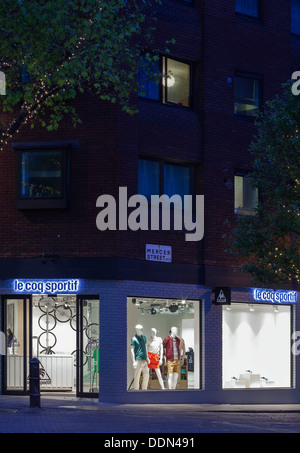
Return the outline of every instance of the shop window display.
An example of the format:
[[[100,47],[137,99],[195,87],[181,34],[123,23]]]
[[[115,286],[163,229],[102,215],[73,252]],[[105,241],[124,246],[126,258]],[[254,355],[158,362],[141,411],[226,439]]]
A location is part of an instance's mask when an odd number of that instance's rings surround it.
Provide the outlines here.
[[[158,299],[150,298],[128,297],[128,316],[127,320],[128,332],[128,390],[161,390],[190,389],[199,388],[199,344],[200,340],[199,301],[176,299]]]
[[[229,388],[233,389],[244,388],[286,388],[291,387],[291,306],[264,304],[234,303],[228,306],[223,306],[223,388]]]
[[[77,346],[77,309],[76,296],[69,295],[45,296],[34,296],[32,313],[33,337],[32,349],[33,355],[39,359],[41,370],[41,390],[76,391],[76,372],[78,355]],[[84,300],[82,308],[82,370],[83,392],[99,392],[99,305],[96,301]]]

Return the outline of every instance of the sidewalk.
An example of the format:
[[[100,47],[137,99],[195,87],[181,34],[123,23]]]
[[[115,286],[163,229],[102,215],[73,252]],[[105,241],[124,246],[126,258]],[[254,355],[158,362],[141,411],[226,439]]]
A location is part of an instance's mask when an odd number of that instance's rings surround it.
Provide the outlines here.
[[[181,413],[186,412],[252,412],[300,412],[300,404],[271,404],[267,405],[257,404],[250,405],[224,404],[137,404],[105,404],[99,403],[98,399],[90,398],[78,398],[74,396],[43,394],[42,392],[40,400],[42,409],[59,409],[90,410],[127,412],[152,411],[156,412],[158,411],[171,411],[179,410]],[[5,408],[10,409],[30,408],[30,401],[29,396],[0,395],[0,410]]]
[[[164,433],[183,437],[186,433],[255,432],[300,432],[300,405],[248,405],[174,404],[148,404],[144,405],[130,404],[118,405],[100,404],[97,399],[85,399],[67,396],[50,396],[41,394],[41,408],[31,408],[29,396],[6,396],[0,395],[0,433],[102,433],[105,438],[116,439],[119,434],[128,438],[134,438],[130,433],[152,433],[148,436],[160,436]],[[109,437],[109,433],[114,434],[115,438]],[[141,446],[146,445],[141,441]]]

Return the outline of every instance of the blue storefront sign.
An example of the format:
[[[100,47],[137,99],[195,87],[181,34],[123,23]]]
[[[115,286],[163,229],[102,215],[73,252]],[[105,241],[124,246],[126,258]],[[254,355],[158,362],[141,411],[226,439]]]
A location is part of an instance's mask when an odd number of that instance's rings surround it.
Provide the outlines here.
[[[297,301],[297,291],[272,290],[266,289],[260,289],[257,288],[253,289],[253,299],[258,302],[264,302],[278,304],[295,304]]]

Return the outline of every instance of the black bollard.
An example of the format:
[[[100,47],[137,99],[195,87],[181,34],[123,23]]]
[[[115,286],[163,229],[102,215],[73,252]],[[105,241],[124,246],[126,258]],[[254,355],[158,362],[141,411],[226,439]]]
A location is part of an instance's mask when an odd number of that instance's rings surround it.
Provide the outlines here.
[[[29,362],[30,367],[29,380],[29,387],[30,403],[30,407],[40,408],[40,385],[39,364],[39,360],[36,358],[31,358]]]

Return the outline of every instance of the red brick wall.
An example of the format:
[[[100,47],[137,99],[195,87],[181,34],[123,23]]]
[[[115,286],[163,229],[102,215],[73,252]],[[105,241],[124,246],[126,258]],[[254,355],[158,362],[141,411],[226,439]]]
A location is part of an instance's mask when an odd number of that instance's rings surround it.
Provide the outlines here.
[[[235,169],[251,169],[251,157],[247,151],[255,129],[253,122],[235,118],[233,114],[233,88],[227,87],[227,79],[237,71],[262,74],[264,78],[264,100],[270,99],[280,91],[280,84],[291,76],[290,12],[285,0],[264,0],[264,19],[261,23],[236,16],[234,12],[234,0],[195,0],[195,8],[175,0],[166,0],[156,8],[159,18],[153,44],[154,48],[163,48],[166,39],[176,38],[176,44],[169,46],[171,56],[189,61],[194,64],[194,106],[192,110],[167,106],[145,100],[139,102],[140,112],[139,116],[127,116],[114,107],[82,95],[77,101],[82,124],[75,129],[67,118],[57,132],[49,133],[40,127],[33,130],[25,128],[13,138],[14,142],[60,140],[78,140],[80,146],[71,153],[71,204],[68,210],[15,210],[15,156],[10,143],[0,154],[0,203],[1,209],[0,236],[1,242],[0,257],[34,257],[44,254],[57,254],[62,257],[119,256],[144,259],[146,242],[173,246],[173,262],[198,264],[204,261],[209,266],[234,266],[233,258],[224,253],[223,235],[225,218],[233,219],[234,190],[225,188],[224,179],[233,179]],[[200,243],[186,242],[182,232],[100,232],[96,227],[96,216],[100,209],[95,207],[98,196],[102,194],[117,195],[118,186],[128,186],[128,196],[137,193],[137,171],[139,154],[195,163],[195,180],[196,194],[205,194],[205,236]]]

